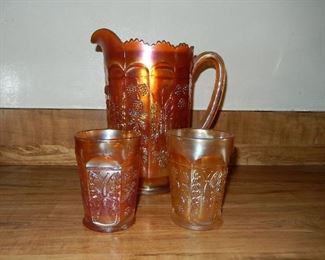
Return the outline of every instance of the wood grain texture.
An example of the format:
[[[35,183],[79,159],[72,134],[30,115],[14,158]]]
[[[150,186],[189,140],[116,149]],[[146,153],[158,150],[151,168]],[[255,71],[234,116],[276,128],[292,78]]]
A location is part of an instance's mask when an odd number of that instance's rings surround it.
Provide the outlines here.
[[[260,112],[238,111],[221,111],[214,128],[220,130],[231,132],[235,135],[236,154],[232,161],[233,165],[304,165],[325,164],[325,112]],[[106,128],[106,110],[84,110],[34,109],[0,109],[0,165],[75,165],[73,136],[77,131],[96,128]],[[193,111],[193,127],[198,127],[201,119],[204,115],[204,111]]]
[[[106,125],[106,115],[104,110],[77,110],[43,109],[0,109],[0,119],[1,124],[0,129],[0,145],[16,145],[20,146],[37,145],[60,145],[71,148],[74,146],[73,137],[76,132],[81,130],[95,128],[104,128]]]
[[[76,161],[73,147],[72,149],[61,145],[28,145],[26,146],[14,145],[12,146],[0,146],[0,165],[68,165],[76,165]]]
[[[42,166],[0,166],[0,258],[5,259],[130,259],[284,259],[325,259],[325,166],[287,166],[283,167],[269,166],[242,166],[232,168],[227,181],[227,188],[223,211],[223,225],[218,229],[210,231],[190,231],[174,225],[170,218],[170,194],[140,197],[135,224],[126,231],[109,234],[98,233],[87,229],[81,223],[83,212],[77,171],[75,167]]]

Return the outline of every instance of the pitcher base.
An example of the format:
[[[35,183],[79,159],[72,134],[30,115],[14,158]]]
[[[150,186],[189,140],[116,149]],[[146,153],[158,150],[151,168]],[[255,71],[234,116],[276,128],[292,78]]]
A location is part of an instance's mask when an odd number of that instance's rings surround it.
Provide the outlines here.
[[[140,188],[141,194],[150,195],[157,194],[168,193],[169,191],[169,178],[167,177],[161,177],[159,178],[141,178],[140,181]]]

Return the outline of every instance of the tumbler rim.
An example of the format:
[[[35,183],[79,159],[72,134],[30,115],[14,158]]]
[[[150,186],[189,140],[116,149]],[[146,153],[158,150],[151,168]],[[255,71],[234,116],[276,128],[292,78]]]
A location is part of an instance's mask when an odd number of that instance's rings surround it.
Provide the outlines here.
[[[223,131],[221,131],[213,129],[190,128],[181,128],[177,129],[172,129],[167,131],[167,136],[177,137],[179,138],[193,140],[204,140],[208,141],[221,140],[229,140],[234,139],[234,135],[231,133]]]
[[[132,130],[126,130],[114,129],[105,128],[101,129],[91,129],[83,130],[78,132],[74,134],[75,139],[82,141],[101,141],[120,140],[125,140],[138,139],[142,136],[140,134]]]

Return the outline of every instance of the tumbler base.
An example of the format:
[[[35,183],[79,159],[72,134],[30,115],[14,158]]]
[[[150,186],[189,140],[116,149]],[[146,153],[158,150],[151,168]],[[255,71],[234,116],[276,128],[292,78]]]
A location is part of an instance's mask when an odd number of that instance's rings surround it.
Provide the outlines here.
[[[184,228],[192,230],[197,231],[211,230],[219,227],[222,226],[223,222],[222,219],[218,218],[212,223],[210,224],[204,224],[192,223],[185,220],[180,217],[174,213],[172,211],[171,217],[172,221],[179,226],[180,226]]]
[[[94,231],[100,232],[104,232],[108,233],[120,231],[128,229],[131,226],[135,223],[135,217],[134,217],[127,222],[122,224],[112,225],[98,224],[91,222],[87,221],[84,219],[83,218],[83,223],[85,227]]]

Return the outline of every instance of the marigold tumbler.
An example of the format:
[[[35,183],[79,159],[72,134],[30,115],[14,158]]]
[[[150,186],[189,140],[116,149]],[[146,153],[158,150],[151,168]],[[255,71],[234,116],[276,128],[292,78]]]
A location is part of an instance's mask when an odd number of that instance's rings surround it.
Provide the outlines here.
[[[130,131],[104,129],[102,130],[90,130],[78,132],[75,136],[75,150],[77,162],[78,163],[82,197],[84,209],[84,217],[83,222],[85,226],[93,230],[105,232],[111,232],[126,229],[134,223],[138,189],[138,184],[140,173],[140,136],[134,132]]]
[[[167,136],[168,162],[168,168],[170,176],[170,183],[172,210],[171,215],[173,221],[177,224],[183,227],[194,230],[206,230],[214,228],[217,225],[222,223],[221,212],[225,188],[226,179],[228,171],[228,165],[233,146],[234,136],[228,133],[213,130],[193,129],[179,129],[168,131]]]

